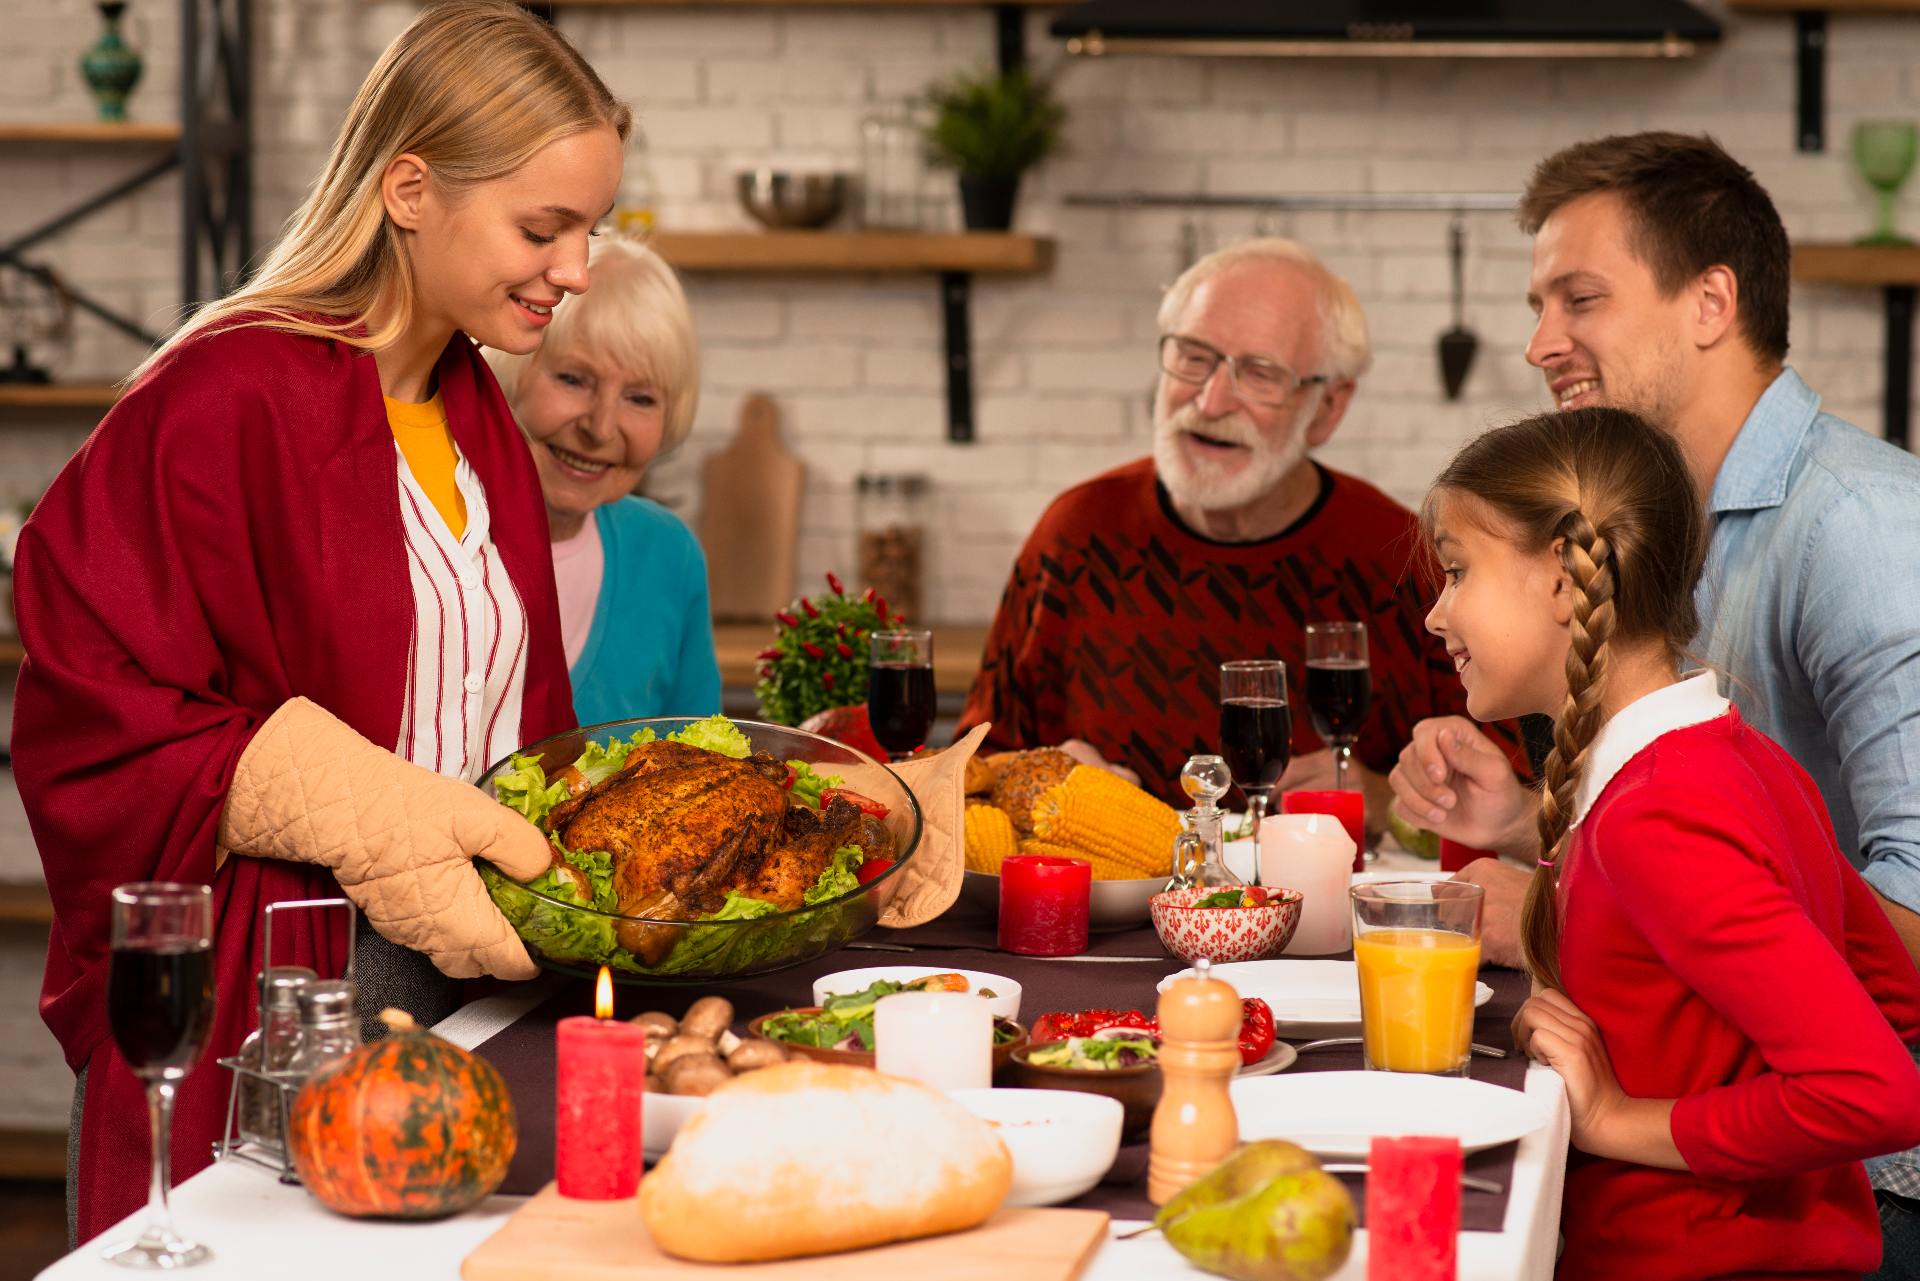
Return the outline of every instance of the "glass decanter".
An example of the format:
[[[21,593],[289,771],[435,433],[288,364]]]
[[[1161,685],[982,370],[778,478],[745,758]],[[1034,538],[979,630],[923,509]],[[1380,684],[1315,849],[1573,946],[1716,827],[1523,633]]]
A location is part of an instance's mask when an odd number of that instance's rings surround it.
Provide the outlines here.
[[[1182,830],[1175,840],[1173,871],[1167,889],[1238,886],[1244,883],[1224,863],[1224,821],[1227,814],[1216,804],[1232,787],[1231,773],[1223,758],[1216,755],[1197,755],[1190,758],[1180,773],[1180,787],[1195,803],[1182,817]]]

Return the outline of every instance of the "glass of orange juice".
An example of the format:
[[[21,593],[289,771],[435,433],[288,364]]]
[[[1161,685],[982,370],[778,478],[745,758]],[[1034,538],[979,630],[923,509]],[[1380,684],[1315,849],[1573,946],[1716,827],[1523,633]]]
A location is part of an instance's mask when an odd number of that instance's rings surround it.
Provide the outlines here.
[[[1477,885],[1451,881],[1414,881],[1361,884],[1350,889],[1362,1017],[1364,1058],[1367,1069],[1467,1076],[1470,1057],[1476,976],[1479,964],[1483,890]]]

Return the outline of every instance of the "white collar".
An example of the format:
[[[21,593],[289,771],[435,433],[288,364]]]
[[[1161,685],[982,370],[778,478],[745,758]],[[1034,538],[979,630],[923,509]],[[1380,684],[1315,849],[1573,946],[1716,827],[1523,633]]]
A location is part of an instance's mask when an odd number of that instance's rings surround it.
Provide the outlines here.
[[[1614,776],[1645,748],[1667,733],[1716,719],[1728,712],[1730,701],[1719,694],[1713,671],[1703,670],[1643,696],[1618,711],[1601,729],[1590,746],[1575,802],[1571,827],[1579,824]]]

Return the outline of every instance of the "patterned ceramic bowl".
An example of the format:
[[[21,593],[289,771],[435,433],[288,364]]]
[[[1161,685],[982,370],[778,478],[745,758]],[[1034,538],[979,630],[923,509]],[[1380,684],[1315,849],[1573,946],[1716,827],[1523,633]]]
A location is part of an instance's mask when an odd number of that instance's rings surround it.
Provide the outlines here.
[[[1277,956],[1289,942],[1297,926],[1303,896],[1301,890],[1269,889],[1271,900],[1265,907],[1203,908],[1191,906],[1197,900],[1218,890],[1203,887],[1161,892],[1150,899],[1150,913],[1160,939],[1169,951],[1191,964],[1204,957],[1214,964],[1259,960]]]

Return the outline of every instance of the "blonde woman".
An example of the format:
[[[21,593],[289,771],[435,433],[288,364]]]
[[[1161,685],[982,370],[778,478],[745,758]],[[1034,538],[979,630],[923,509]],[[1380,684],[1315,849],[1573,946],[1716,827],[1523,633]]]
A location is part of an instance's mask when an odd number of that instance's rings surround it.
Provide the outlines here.
[[[454,1006],[459,976],[530,977],[533,966],[470,866],[481,855],[515,876],[539,872],[549,856],[538,832],[471,786],[490,760],[573,723],[536,473],[502,396],[473,345],[531,351],[562,297],[586,289],[589,232],[613,201],[630,114],[551,27],[498,0],[467,0],[426,10],[384,53],[355,98],[322,176],[250,283],[201,311],[133,375],[125,395],[55,482],[21,535],[15,582],[24,646],[13,739],[16,771],[56,908],[41,1010],[80,1077],[72,1148],[78,1236],[84,1240],[139,1206],[149,1133],[140,1088],[111,1040],[107,1008],[110,886],[143,879],[212,883],[215,1010],[201,1065],[178,1086],[171,1160],[180,1177],[203,1167],[224,1120],[228,1080],[211,1062],[235,1051],[253,1023],[261,912],[269,902],[345,894],[363,911],[357,966],[362,1010],[397,1004],[427,1024]],[[338,973],[346,959],[344,913],[277,918],[273,962]]]
[[[691,429],[698,398],[698,353],[685,296],[673,272],[654,250],[610,236],[596,243],[588,260],[592,291],[559,307],[542,344],[532,356],[492,349],[486,354],[532,448],[545,499],[559,601],[561,629],[579,724],[590,725],[630,716],[711,714],[720,710],[720,684],[711,623],[705,558],[691,531],[664,507],[631,493],[651,461],[682,444]]]

